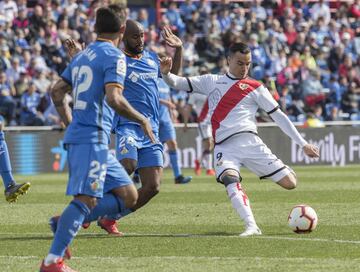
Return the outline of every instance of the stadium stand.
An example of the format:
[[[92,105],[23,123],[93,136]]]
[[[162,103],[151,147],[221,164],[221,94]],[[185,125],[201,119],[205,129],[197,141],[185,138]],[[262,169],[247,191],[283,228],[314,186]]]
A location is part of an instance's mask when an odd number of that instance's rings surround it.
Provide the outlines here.
[[[157,0],[152,2],[156,9],[156,16],[149,16],[150,8],[132,9],[130,1],[128,16],[141,22],[147,31],[146,36],[147,48],[156,52],[172,54],[171,48],[165,46],[159,33],[163,25],[171,25],[184,42],[184,61],[183,74],[189,76],[204,72],[221,73],[226,70],[226,58],[222,57],[231,43],[239,40],[248,42],[251,48],[253,57],[252,77],[265,83],[282,108],[294,122],[304,122],[311,117],[323,121],[360,120],[360,0],[346,1],[297,1],[293,0],[273,1],[268,0],[262,1],[205,1],[169,1]],[[5,0],[0,2],[0,114],[4,116],[9,125],[59,125],[59,120],[48,94],[49,87],[55,82],[68,60],[63,44],[66,38],[71,37],[83,43],[87,44],[95,40],[96,36],[93,32],[94,12],[98,7],[112,1],[83,1],[67,0],[43,1]],[[177,123],[182,121],[182,109],[187,99],[186,94],[173,92],[172,99],[177,105]],[[266,114],[259,112],[258,121],[270,121]]]

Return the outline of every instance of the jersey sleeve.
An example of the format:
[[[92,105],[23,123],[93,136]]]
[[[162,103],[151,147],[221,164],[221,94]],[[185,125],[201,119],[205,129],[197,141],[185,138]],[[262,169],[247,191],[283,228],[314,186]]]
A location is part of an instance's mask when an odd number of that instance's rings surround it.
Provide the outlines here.
[[[278,109],[279,107],[278,103],[275,100],[272,96],[268,89],[262,85],[259,87],[258,87],[255,93],[256,93],[256,101],[260,108],[261,108],[267,112],[269,114],[270,114]]]
[[[62,73],[61,76],[62,79],[70,85],[72,85],[71,69],[71,65],[69,64]]]
[[[196,93],[200,93],[206,95],[207,95],[213,90],[212,86],[214,85],[215,79],[216,81],[215,75],[207,74],[205,75],[189,77],[186,77],[188,83],[191,90],[187,92],[192,93],[192,92]]]
[[[123,86],[124,86],[124,84],[126,73],[126,60],[125,55],[121,52],[112,52],[114,53],[108,55],[104,60],[104,85],[109,84],[117,84]]]

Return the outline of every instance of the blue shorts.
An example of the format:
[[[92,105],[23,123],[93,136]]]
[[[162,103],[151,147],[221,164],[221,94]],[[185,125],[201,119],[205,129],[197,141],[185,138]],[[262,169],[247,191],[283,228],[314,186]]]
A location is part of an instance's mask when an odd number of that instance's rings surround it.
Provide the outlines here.
[[[174,126],[170,118],[169,119],[163,120],[160,121],[159,132],[159,136],[161,143],[164,143],[170,140],[176,140],[176,134]]]
[[[104,183],[106,174],[106,165],[108,153],[108,146],[104,144],[68,144],[64,147],[67,149],[68,153],[69,179],[66,194],[75,196],[81,194],[101,198],[103,194]]]
[[[120,161],[125,158],[132,159],[137,161],[137,168],[152,167],[163,167],[163,145],[159,142],[153,144],[148,137],[149,136],[144,135],[142,128],[136,125],[127,125],[125,126],[121,126],[116,129],[116,158]]]
[[[104,189],[104,193],[107,193],[116,188],[125,186],[133,184],[133,182],[122,165],[120,163],[115,157],[114,155],[109,152],[108,154],[107,165],[107,171],[105,179]]]
[[[124,185],[133,184],[123,167],[116,160],[113,155],[109,154],[108,145],[102,144],[67,144],[66,148],[68,152],[69,178],[66,194],[75,196],[81,194],[99,198],[103,197],[103,192],[107,192],[117,187],[126,186]]]

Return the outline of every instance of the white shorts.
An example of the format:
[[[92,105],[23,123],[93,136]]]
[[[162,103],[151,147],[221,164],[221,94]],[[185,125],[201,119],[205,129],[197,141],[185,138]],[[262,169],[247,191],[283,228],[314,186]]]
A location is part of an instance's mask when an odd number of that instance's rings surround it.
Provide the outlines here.
[[[199,134],[203,140],[206,139],[210,138],[212,137],[212,133],[211,124],[208,122],[201,122],[199,123],[198,124],[198,128]]]
[[[276,157],[257,135],[250,133],[243,133],[233,136],[222,143],[214,146],[214,162],[217,180],[227,170],[231,169],[240,173],[240,169],[243,165],[262,179],[269,178],[276,182],[280,181],[284,177],[293,171]]]

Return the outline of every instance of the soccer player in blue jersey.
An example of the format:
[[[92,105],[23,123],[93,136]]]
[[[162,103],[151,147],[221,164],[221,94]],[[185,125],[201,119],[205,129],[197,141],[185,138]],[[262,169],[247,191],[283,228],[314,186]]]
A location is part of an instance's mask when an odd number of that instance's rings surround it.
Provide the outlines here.
[[[10,160],[9,154],[3,130],[4,128],[4,119],[0,114],[0,172],[3,182],[5,189],[5,198],[9,203],[16,202],[19,196],[24,194],[28,191],[30,187],[30,183],[26,182],[27,183],[18,184],[16,183],[12,174],[12,170]]]
[[[144,50],[144,30],[141,24],[132,20],[127,20],[126,25],[126,29],[123,40],[124,44],[124,53],[126,54],[127,68],[124,96],[134,108],[145,115],[150,121],[155,135],[157,136],[158,142],[154,144],[149,141],[144,135],[139,126],[139,125],[121,116],[115,117],[114,121],[114,125],[116,136],[116,152],[117,158],[125,168],[129,175],[138,169],[142,186],[138,191],[139,195],[138,201],[134,207],[122,213],[115,216],[109,216],[98,221],[98,224],[110,234],[119,234],[116,225],[116,220],[142,207],[159,192],[160,182],[162,173],[163,161],[162,144],[158,138],[159,124],[159,101],[158,78],[161,77],[159,67],[159,62],[158,57],[155,53]],[[177,74],[182,66],[182,41],[171,32],[170,28],[164,27],[163,33],[163,38],[169,46],[176,48],[172,70],[173,73]]]
[[[63,263],[63,257],[66,249],[73,240],[85,219],[89,217],[95,218],[107,214],[119,213],[135,204],[137,197],[137,191],[130,178],[117,160],[108,153],[108,146],[110,139],[110,133],[115,110],[119,114],[125,116],[129,119],[139,123],[144,131],[144,137],[149,137],[150,141],[155,141],[149,121],[142,115],[131,107],[122,94],[126,72],[126,62],[125,57],[117,47],[122,37],[124,30],[125,15],[124,8],[116,5],[111,5],[106,8],[98,8],[96,15],[95,31],[99,34],[97,40],[73,58],[71,62],[62,74],[62,78],[53,87],[51,94],[54,103],[63,121],[68,127],[65,134],[64,142],[68,151],[69,171],[69,180],[67,190],[67,194],[74,197],[57,221],[55,235],[49,253],[41,264],[40,271],[47,272],[74,271]],[[72,114],[68,105],[64,102],[65,94],[72,91],[74,98],[74,104]],[[124,197],[114,193],[103,194],[103,191],[111,191],[116,188],[123,191]],[[126,194],[132,194],[131,201],[126,201]]]
[[[170,111],[174,106],[170,99],[170,87],[164,82],[162,78],[158,78],[158,82],[159,96],[160,100],[159,123],[159,137],[161,142],[166,144],[168,148],[168,152],[175,179],[175,183],[180,184],[184,184],[190,182],[192,178],[191,176],[184,177],[182,174],[180,165],[178,160],[177,147],[176,134],[174,126],[171,118]]]

